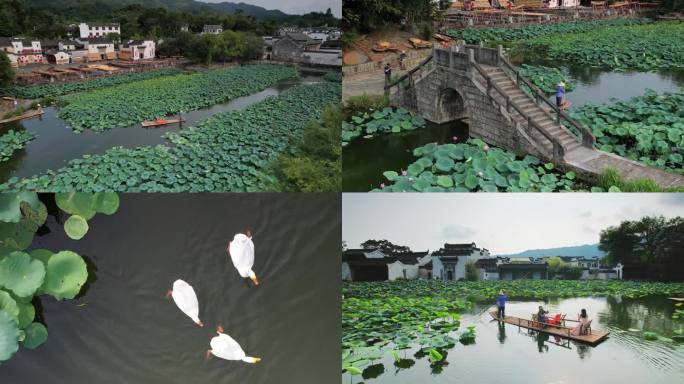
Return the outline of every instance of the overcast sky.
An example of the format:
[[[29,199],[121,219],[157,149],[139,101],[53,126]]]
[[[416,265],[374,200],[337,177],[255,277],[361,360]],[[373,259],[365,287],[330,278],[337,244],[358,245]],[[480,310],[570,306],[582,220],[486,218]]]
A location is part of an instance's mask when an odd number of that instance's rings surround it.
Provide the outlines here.
[[[341,18],[342,14],[342,0],[199,0],[204,2],[215,3],[226,2],[241,3],[239,2],[260,6],[270,10],[273,9],[278,9],[289,14],[305,14],[313,11],[324,12],[330,7],[336,17]]]
[[[684,194],[576,193],[440,193],[431,194],[409,193],[345,193],[343,197],[343,238],[349,248],[358,248],[360,243],[368,239],[386,239],[396,244],[407,245],[414,251],[437,250],[446,242],[455,243],[476,242],[478,246],[489,249],[492,254],[511,254],[526,250],[598,243],[600,230],[628,219],[638,219],[646,215],[662,215],[666,217],[684,216]]]

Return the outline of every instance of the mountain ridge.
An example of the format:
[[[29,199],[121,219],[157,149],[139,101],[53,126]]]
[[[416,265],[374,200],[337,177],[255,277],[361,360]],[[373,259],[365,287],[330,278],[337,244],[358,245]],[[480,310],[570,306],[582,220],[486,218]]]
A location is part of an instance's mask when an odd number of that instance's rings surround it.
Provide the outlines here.
[[[606,254],[598,249],[598,244],[586,244],[582,245],[537,249],[530,249],[518,253],[497,255],[501,257],[529,257],[538,258],[546,256],[572,256],[581,257],[579,256],[590,257],[597,256],[601,259]]]

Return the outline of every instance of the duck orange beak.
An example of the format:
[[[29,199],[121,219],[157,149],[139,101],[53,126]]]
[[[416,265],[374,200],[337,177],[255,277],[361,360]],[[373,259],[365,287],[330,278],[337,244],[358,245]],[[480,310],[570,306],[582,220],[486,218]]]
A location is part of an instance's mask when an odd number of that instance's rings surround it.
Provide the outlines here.
[[[167,299],[171,297],[173,293],[173,291],[172,290],[168,290],[165,296]]]
[[[200,327],[204,327],[204,325],[202,321],[200,320],[198,320],[197,323]]]
[[[216,332],[220,334],[224,333],[224,328],[223,330],[222,326],[218,326],[216,330]]]
[[[251,281],[252,280],[254,284],[258,286],[259,284],[258,280],[256,276],[252,276],[254,277],[251,277]]]
[[[254,358],[254,363],[259,363],[262,359],[257,357]]]
[[[211,357],[212,351],[210,348],[209,350],[207,350],[206,354],[206,358],[207,360]]]

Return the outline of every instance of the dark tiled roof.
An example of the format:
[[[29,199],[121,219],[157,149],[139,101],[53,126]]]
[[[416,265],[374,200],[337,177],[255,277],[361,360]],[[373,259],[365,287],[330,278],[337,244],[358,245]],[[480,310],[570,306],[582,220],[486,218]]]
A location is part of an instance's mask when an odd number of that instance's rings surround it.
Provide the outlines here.
[[[291,33],[287,33],[286,36],[287,36],[294,40],[298,42],[304,42],[309,43],[314,41],[306,35],[302,33],[297,32],[293,32]]]
[[[92,44],[113,44],[113,41],[109,39],[100,37],[98,38],[88,38],[87,41]]]
[[[88,27],[120,27],[120,24],[118,23],[112,23],[94,22],[87,22]]]
[[[453,244],[445,243],[443,247],[437,251],[432,254],[438,256],[466,256],[471,254],[476,251],[480,251],[480,248],[475,247],[475,243],[465,244]]]
[[[501,270],[514,270],[512,269],[521,270],[530,270],[528,269],[536,270],[547,270],[547,263],[537,263],[527,262],[525,263],[509,263],[501,264],[497,267]]]
[[[328,40],[324,42],[323,42],[320,48],[323,49],[341,49],[342,45],[341,40]]]

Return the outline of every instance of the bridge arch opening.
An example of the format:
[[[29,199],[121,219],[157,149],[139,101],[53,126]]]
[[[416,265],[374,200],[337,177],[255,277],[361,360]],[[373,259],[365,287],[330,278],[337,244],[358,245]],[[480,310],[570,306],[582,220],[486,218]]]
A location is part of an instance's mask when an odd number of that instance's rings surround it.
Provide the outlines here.
[[[464,99],[459,92],[452,88],[445,88],[440,91],[437,100],[437,110],[440,115],[440,122],[446,122],[453,121],[467,117],[465,103]]]

